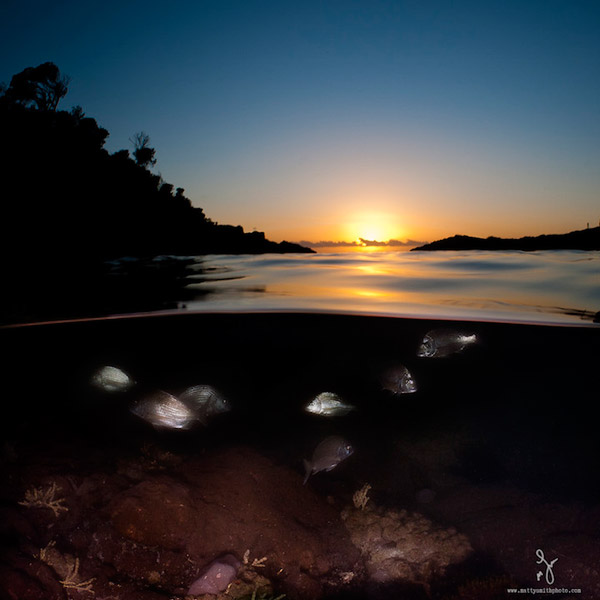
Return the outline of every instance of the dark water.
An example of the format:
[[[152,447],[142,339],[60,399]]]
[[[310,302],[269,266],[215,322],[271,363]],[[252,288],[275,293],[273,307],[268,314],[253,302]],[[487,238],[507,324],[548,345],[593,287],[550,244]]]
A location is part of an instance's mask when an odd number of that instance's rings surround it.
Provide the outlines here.
[[[297,313],[180,313],[172,315],[124,318],[12,328],[0,331],[3,349],[9,349],[2,367],[4,460],[3,506],[14,507],[27,485],[66,473],[115,472],[119,458],[134,456],[149,445],[188,461],[233,447],[248,448],[297,477],[299,494],[304,471],[302,462],[322,439],[333,434],[345,437],[354,447],[354,454],[331,471],[314,474],[306,486],[320,498],[341,507],[352,502],[352,493],[369,483],[371,503],[383,510],[409,510],[467,536],[474,550],[470,559],[425,582],[391,580],[379,585],[366,577],[348,598],[466,598],[463,586],[480,579],[502,581],[503,592],[481,592],[479,597],[507,597],[507,582],[538,587],[535,549],[543,548],[549,558],[558,557],[555,586],[583,589],[577,597],[595,598],[600,585],[596,570],[600,547],[600,445],[596,415],[600,350],[597,327],[531,325],[483,321]],[[214,386],[231,402],[232,410],[205,426],[186,431],[159,432],[130,413],[132,403],[156,388],[175,394],[197,383]],[[478,344],[442,358],[418,358],[416,349],[426,332],[441,328],[477,336]],[[90,375],[101,365],[116,365],[130,373],[138,385],[123,395],[108,395],[90,387]],[[304,407],[318,392],[332,391],[357,408],[345,417],[327,418],[305,413]],[[380,375],[384,366],[404,364],[414,376],[419,391],[396,396],[381,388]],[[48,542],[51,536],[17,528],[4,536],[4,553]],[[182,587],[173,583],[153,586],[156,597],[183,597]],[[138,586],[138,594],[148,593],[148,584],[119,572],[113,580]],[[273,575],[275,590],[295,597],[290,583]],[[73,532],[56,538],[73,553]],[[97,565],[99,557],[89,555],[81,559]],[[481,268],[461,261],[460,270]],[[338,589],[333,597],[346,597]],[[82,523],[92,517],[81,514]]]
[[[128,439],[122,432],[154,433],[129,415],[130,400],[152,389],[175,391],[200,383],[215,386],[232,402],[233,411],[216,424],[229,439],[279,445],[279,438],[287,441],[281,450],[297,463],[321,434],[340,432],[349,436],[370,455],[372,441],[386,445],[393,439],[439,428],[469,429],[500,469],[534,488],[594,500],[600,481],[587,467],[598,464],[595,406],[600,342],[597,328],[585,328],[312,314],[199,314],[106,320],[2,330],[3,347],[11,349],[3,362],[5,433],[16,435],[21,424],[25,429],[38,426],[41,437],[91,430],[98,438],[117,443]],[[441,328],[476,334],[479,342],[460,353],[441,358],[418,358],[416,352],[425,332]],[[89,381],[95,369],[107,364],[121,366],[139,383],[129,395],[113,397],[93,389]],[[323,391],[333,391],[358,409],[345,418],[329,419],[306,414],[302,409],[311,398]],[[417,393],[394,396],[381,389],[380,374],[387,364],[405,364],[418,383]],[[196,434],[183,432],[194,443],[212,434],[204,428]],[[526,444],[530,455],[520,463],[515,457]],[[386,454],[377,451],[376,460],[386,462]],[[361,464],[360,451],[352,462]]]

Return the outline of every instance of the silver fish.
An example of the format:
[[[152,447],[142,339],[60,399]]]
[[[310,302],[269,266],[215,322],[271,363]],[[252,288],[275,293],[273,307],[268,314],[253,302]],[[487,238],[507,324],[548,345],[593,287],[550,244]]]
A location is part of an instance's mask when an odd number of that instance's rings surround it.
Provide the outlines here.
[[[134,386],[135,382],[129,375],[119,368],[108,365],[102,367],[95,372],[91,379],[91,384],[96,387],[107,392],[123,392],[128,390]]]
[[[208,385],[197,385],[187,388],[180,396],[180,400],[188,406],[194,413],[199,421],[206,425],[207,421],[213,416],[231,411],[231,407],[228,401],[212,387]]]
[[[330,436],[321,442],[315,449],[310,461],[304,460],[305,473],[304,484],[307,482],[311,474],[323,471],[330,471],[338,465],[342,461],[350,456],[354,451],[353,447],[343,438],[339,436]]]
[[[404,394],[413,393],[417,391],[417,385],[410,371],[403,364],[398,364],[389,368],[382,373],[380,380],[383,389],[386,389],[397,395]]]
[[[197,596],[206,594],[217,595],[226,590],[229,585],[234,581],[242,564],[235,556],[228,554],[215,560],[211,563],[202,571],[200,575],[191,585],[187,593],[188,596]]]
[[[305,407],[305,411],[314,414],[322,416],[342,416],[347,414],[355,408],[354,406],[345,404],[337,394],[330,392],[324,392],[319,394]]]
[[[476,334],[472,333],[466,333],[449,329],[437,329],[427,332],[417,350],[417,357],[444,357],[456,353],[460,353],[468,346],[477,343],[478,339]]]
[[[145,397],[133,405],[130,409],[132,413],[146,421],[158,429],[189,429],[199,420],[197,415],[188,405],[169,393],[159,390]]]

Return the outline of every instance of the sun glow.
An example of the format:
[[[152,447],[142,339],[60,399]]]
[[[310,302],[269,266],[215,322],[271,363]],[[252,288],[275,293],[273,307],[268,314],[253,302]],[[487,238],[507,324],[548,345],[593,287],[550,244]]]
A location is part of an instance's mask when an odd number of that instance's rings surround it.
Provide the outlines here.
[[[401,239],[405,233],[404,228],[401,224],[399,216],[391,210],[375,210],[365,211],[359,210],[348,215],[344,222],[342,234],[346,240],[353,240],[360,245],[366,245],[361,240],[385,242],[391,239]]]
[[[368,245],[362,240],[375,241],[385,241],[385,234],[381,231],[374,228],[365,229],[356,239],[356,242],[360,245],[364,246]]]
[[[384,242],[393,239],[402,239],[403,232],[396,219],[389,215],[370,215],[363,220],[348,225],[348,229],[352,230],[349,236],[362,246],[368,246],[365,241],[373,241]]]

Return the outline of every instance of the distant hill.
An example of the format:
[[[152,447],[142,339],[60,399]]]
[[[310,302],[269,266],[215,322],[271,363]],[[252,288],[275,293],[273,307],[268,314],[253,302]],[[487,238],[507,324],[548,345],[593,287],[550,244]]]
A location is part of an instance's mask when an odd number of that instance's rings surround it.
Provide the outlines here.
[[[422,250],[426,251],[447,250],[520,250],[524,251],[570,249],[579,250],[600,250],[600,227],[595,227],[562,234],[553,234],[515,238],[503,238],[495,237],[481,238],[462,235],[458,235],[429,243],[412,249],[416,251]]]

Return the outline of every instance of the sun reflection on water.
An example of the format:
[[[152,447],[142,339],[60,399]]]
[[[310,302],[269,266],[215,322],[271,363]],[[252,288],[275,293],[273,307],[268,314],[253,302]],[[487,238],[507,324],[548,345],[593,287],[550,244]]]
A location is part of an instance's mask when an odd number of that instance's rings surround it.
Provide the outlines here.
[[[581,323],[582,315],[589,321],[590,310],[600,308],[600,288],[596,285],[600,274],[600,253],[583,253],[591,260],[582,260],[581,251],[528,253],[519,252],[369,253],[348,253],[305,255],[213,256],[198,258],[200,268],[224,273],[222,280],[189,282],[202,294],[187,304],[189,309],[201,311],[218,310],[320,311],[431,317]]]

